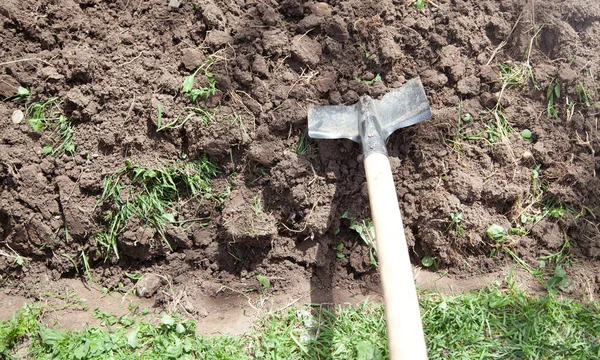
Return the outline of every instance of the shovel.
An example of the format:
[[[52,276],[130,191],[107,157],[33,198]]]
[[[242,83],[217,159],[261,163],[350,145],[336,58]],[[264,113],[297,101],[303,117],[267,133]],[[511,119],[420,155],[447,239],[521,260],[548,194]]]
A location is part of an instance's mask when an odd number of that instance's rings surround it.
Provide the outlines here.
[[[419,77],[409,81],[401,87],[393,90],[379,100],[375,100],[368,96],[363,97],[355,105],[316,106],[309,109],[308,118],[308,133],[311,138],[328,139],[346,138],[361,144],[362,149],[372,217],[374,224],[379,267],[384,296],[389,353],[392,360],[405,359],[414,360],[427,359],[426,347],[413,275],[394,183],[386,148],[386,140],[391,133],[398,129],[416,124],[431,117],[430,107]]]

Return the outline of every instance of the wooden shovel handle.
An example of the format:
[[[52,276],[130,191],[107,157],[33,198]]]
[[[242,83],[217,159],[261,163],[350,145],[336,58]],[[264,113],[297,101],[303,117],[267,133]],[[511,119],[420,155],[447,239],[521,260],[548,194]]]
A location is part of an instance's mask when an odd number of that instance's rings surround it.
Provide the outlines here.
[[[396,191],[388,157],[379,153],[372,153],[364,159],[372,217],[375,229],[378,261],[385,302],[385,309],[390,356],[390,360],[416,360],[427,359],[427,354],[417,295],[402,222]]]

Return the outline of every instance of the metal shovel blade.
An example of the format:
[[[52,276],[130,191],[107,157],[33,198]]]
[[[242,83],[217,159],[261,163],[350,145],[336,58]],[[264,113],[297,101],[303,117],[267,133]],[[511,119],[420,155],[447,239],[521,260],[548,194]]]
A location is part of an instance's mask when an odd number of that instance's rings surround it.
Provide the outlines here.
[[[380,136],[385,139],[396,130],[405,127],[418,123],[431,117],[431,110],[423,87],[419,78],[413,78],[400,88],[394,89],[385,95],[379,100],[372,100],[373,110],[381,126]],[[308,116],[308,133],[310,137],[322,139],[335,139],[344,138],[361,143],[359,127],[359,121],[361,114],[361,102],[351,105],[316,106],[309,109]]]

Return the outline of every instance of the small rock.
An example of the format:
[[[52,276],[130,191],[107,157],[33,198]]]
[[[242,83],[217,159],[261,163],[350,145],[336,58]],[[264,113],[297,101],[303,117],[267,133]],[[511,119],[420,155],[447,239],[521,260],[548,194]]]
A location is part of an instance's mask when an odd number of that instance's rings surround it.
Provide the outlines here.
[[[216,47],[216,48],[224,46],[234,42],[234,38],[225,31],[217,30],[212,30],[206,37],[206,43],[210,46]]]
[[[444,86],[448,81],[446,75],[433,69],[428,69],[422,73],[421,78],[425,86],[429,86],[435,88],[440,88]]]
[[[205,55],[201,51],[194,48],[187,48],[182,51],[182,55],[181,62],[184,67],[185,68],[190,71],[193,71],[201,65],[205,60]]]
[[[349,40],[350,36],[345,23],[341,16],[335,15],[325,26],[325,31],[327,35],[336,40],[343,43]]]
[[[256,54],[253,61],[252,66],[252,70],[256,73],[261,76],[268,77],[269,74],[267,64],[265,59],[262,55],[258,54]]]
[[[174,11],[178,9],[181,5],[181,1],[179,0],[170,0],[168,6],[169,11]]]
[[[311,12],[311,14],[322,17],[327,17],[331,16],[332,12],[332,9],[330,5],[324,2],[318,2],[308,5],[308,6]]]
[[[146,273],[136,284],[135,288],[137,296],[149,298],[155,294],[162,285],[164,279],[154,274]]]
[[[209,2],[203,6],[203,10],[202,15],[205,23],[209,29],[221,29],[225,28],[226,23],[226,19],[224,14],[222,10],[218,6],[213,3]]]
[[[479,93],[481,84],[479,78],[475,76],[470,76],[460,80],[457,85],[456,89],[459,94],[464,95],[475,95]]]
[[[21,109],[20,111],[19,109],[14,111],[11,118],[13,123],[13,124],[17,124],[21,123],[24,117],[24,114]]]
[[[292,53],[298,60],[306,65],[311,66],[315,66],[319,63],[322,53],[322,49],[320,43],[305,35],[299,35],[295,36],[292,42]]]

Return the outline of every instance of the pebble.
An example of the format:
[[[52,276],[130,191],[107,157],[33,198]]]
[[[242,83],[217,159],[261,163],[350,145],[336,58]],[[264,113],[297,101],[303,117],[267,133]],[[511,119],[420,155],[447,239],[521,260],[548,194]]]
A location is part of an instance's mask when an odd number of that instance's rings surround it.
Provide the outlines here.
[[[13,124],[17,124],[21,123],[24,118],[24,114],[22,110],[15,110],[12,115],[11,119],[12,119]]]
[[[178,9],[181,5],[181,0],[170,0],[168,6],[169,11],[174,11]]]

